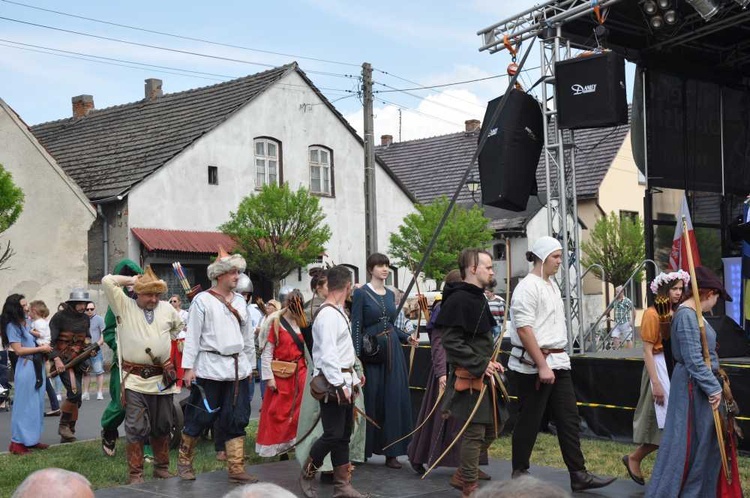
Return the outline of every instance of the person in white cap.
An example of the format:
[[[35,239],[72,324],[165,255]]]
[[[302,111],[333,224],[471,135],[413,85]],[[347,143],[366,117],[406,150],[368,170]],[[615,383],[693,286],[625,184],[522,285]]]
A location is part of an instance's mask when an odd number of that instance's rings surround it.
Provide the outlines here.
[[[556,424],[563,459],[569,471],[572,491],[579,491],[607,486],[615,480],[597,477],[586,470],[584,457],[581,450],[579,432],[579,418],[570,369],[570,359],[565,349],[568,344],[565,315],[560,291],[555,281],[549,278],[558,271],[562,261],[562,248],[558,240],[547,235],[537,240],[526,254],[527,260],[533,264],[532,270],[518,285],[513,293],[510,310],[510,338],[513,346],[508,366],[515,374],[520,407],[512,438],[512,478],[529,474],[530,459],[544,413],[548,410]]]
[[[185,419],[178,461],[178,475],[185,480],[195,480],[195,472],[192,464],[197,443],[203,431],[218,421],[220,431],[225,440],[229,481],[244,484],[257,482],[257,478],[246,473],[244,466],[245,429],[249,422],[250,414],[250,402],[249,385],[255,360],[255,347],[246,305],[244,298],[236,291],[240,276],[247,266],[244,259],[240,254],[229,255],[220,247],[216,261],[208,266],[207,273],[213,284],[209,290],[199,293],[191,303],[182,362],[184,371],[183,384],[192,387],[185,411]]]

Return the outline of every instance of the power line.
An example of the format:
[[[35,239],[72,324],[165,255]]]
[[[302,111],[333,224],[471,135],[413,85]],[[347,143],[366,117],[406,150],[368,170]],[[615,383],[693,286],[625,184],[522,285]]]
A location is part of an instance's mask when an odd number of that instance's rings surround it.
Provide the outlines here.
[[[486,77],[480,78],[449,83],[427,86],[419,86],[412,88],[399,89],[393,88],[389,90],[381,90],[375,93],[403,92],[409,91],[428,90],[447,87],[489,80],[507,76],[502,74]],[[9,0],[2,0],[7,1]]]
[[[459,113],[463,113],[466,111],[435,101],[428,101],[431,103]],[[409,92],[410,91],[401,90],[401,93],[405,93],[404,94],[420,100],[427,100],[426,98]],[[383,83],[378,82],[376,83],[392,90],[397,90],[395,88]],[[474,105],[479,106],[479,104],[471,103]],[[379,91],[376,91],[372,93],[379,93]],[[466,101],[468,103],[472,102]],[[479,107],[484,107],[483,105]]]
[[[214,45],[274,55],[314,61],[318,62],[348,66],[353,67],[358,67],[361,65],[352,63],[319,58],[284,53],[249,47],[214,41],[201,38],[187,36],[118,23],[64,12],[52,9],[48,9],[11,0],[2,0],[3,2],[23,7],[88,21],[144,32],[185,40],[194,41]]]
[[[455,122],[449,121],[445,119],[414,109],[392,102],[385,100],[379,97],[375,97],[375,99],[387,105],[392,105],[407,111],[413,112],[429,118],[445,122],[446,123],[457,126],[462,126],[464,125]]]
[[[72,30],[26,21],[0,16],[0,20],[8,21],[31,26],[93,38],[149,48],[206,58],[259,66],[273,68],[277,67],[275,65],[221,56],[179,49],[160,46],[137,42]],[[352,75],[348,75],[318,71],[306,71],[307,73],[346,78],[352,78]]]

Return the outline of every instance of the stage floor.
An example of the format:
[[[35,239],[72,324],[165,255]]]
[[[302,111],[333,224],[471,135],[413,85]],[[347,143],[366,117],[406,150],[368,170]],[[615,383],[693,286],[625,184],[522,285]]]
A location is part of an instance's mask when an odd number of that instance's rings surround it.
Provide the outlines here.
[[[403,458],[404,468],[397,470],[386,468],[382,457],[374,457],[366,464],[357,466],[352,481],[360,492],[369,492],[374,497],[413,498],[421,497],[440,498],[455,498],[461,494],[447,484],[454,469],[438,468],[422,481],[413,473]],[[123,486],[98,490],[95,494],[97,498],[153,497],[186,498],[220,497],[237,486],[228,483],[225,470],[197,475],[197,481],[186,482],[176,478],[165,480],[153,480],[137,486]],[[270,463],[247,467],[249,472],[256,475],[263,481],[275,483],[300,496],[296,480],[300,468],[296,461]],[[606,488],[578,494],[575,496],[602,497],[642,497],[645,489],[629,480],[619,479]],[[568,472],[562,469],[532,466],[531,472],[535,477],[569,490]],[[493,478],[493,482],[505,480],[510,476],[511,466],[509,461],[491,460],[489,467],[483,467]],[[318,485],[319,497],[331,497],[333,489],[331,485]]]
[[[618,350],[612,350],[579,354],[573,355],[573,358],[590,358],[607,359],[630,360],[643,361],[643,351],[641,347],[627,349],[623,348]],[[718,359],[721,365],[750,365],[750,356],[744,356],[742,357],[727,357]]]

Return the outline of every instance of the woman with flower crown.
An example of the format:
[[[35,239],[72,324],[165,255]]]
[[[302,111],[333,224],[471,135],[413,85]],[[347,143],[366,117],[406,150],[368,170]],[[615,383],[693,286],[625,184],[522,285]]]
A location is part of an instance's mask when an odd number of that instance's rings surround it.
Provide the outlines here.
[[[670,327],[674,311],[682,300],[684,290],[690,281],[689,274],[682,270],[674,272],[661,273],[650,283],[650,290],[655,295],[654,304],[645,311],[641,323],[641,337],[643,341],[644,365],[640,390],[640,396],[634,416],[633,425],[633,440],[639,445],[631,454],[621,457],[631,479],[641,485],[645,484],[641,469],[641,462],[648,455],[658,449],[666,416],[670,385],[670,376],[671,368],[668,368],[669,359],[665,357],[665,349],[669,348]]]

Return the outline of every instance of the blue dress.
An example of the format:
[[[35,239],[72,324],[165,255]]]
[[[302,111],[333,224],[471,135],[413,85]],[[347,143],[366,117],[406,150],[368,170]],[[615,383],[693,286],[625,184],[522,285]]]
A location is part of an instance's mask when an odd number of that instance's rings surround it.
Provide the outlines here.
[[[18,356],[14,377],[15,392],[11,418],[11,441],[28,446],[33,446],[39,443],[43,429],[44,404],[45,388],[36,389],[36,375],[32,359],[33,355]],[[35,339],[31,333],[28,323],[21,326],[11,323],[7,327],[7,334],[9,343],[19,343],[23,347],[36,347]],[[42,387],[47,382],[43,378]]]
[[[716,353],[716,333],[709,324],[705,323],[706,336],[713,371],[708,368],[703,361],[700,337],[695,311],[686,307],[680,307],[675,313],[671,327],[671,343],[675,364],[671,382],[668,409],[657,458],[646,493],[646,497],[692,497],[701,498],[716,496],[721,463],[720,452],[715,430],[713,415],[708,396],[721,390],[721,386],[715,375],[720,364]]]
[[[378,454],[394,457],[406,454],[410,439],[406,439],[383,451],[384,446],[412,431],[412,409],[409,388],[408,369],[401,343],[408,340],[409,335],[394,326],[396,311],[395,297],[392,291],[386,289],[386,294],[382,296],[374,292],[368,284],[353,292],[351,322],[354,345],[357,355],[361,357],[362,347],[362,338],[364,334],[378,336],[379,347],[387,352],[387,361],[377,364],[363,362],[366,383],[364,389],[365,406],[367,415],[380,425],[381,431],[368,422],[366,430],[365,458]],[[380,335],[385,331],[391,331],[387,334]]]

